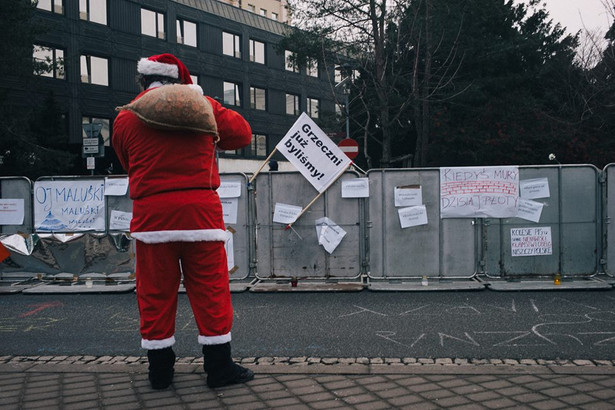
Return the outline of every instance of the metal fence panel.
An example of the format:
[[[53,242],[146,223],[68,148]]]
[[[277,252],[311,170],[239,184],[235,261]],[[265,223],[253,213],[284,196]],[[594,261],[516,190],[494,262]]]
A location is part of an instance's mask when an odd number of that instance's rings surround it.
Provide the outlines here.
[[[376,279],[396,279],[419,278],[423,276],[435,278],[470,278],[476,273],[476,237],[473,219],[440,219],[440,194],[439,190],[440,178],[438,169],[384,169],[368,171],[370,188],[369,205],[370,233],[369,250],[370,272],[369,277]],[[421,187],[422,200],[427,212],[427,224],[402,229],[395,201],[395,188],[406,186]]]
[[[0,225],[0,234],[14,234],[19,232],[28,234],[33,232],[32,209],[32,183],[27,177],[0,177],[0,196],[3,200],[10,199],[23,199],[24,215],[23,223],[19,225]]]
[[[244,280],[250,276],[251,272],[251,244],[253,240],[253,233],[252,235],[253,224],[250,218],[250,195],[247,189],[247,176],[242,173],[222,173],[220,176],[222,187],[226,184],[240,185],[240,190],[239,197],[225,198],[220,198],[224,206],[230,213],[227,217],[225,214],[225,225],[227,230],[232,236],[232,240],[228,242],[227,251],[232,252],[231,259],[234,265],[229,267],[230,281]],[[237,217],[232,219],[231,216]]]
[[[493,277],[530,276],[534,277],[551,276],[559,273],[566,276],[589,276],[597,273],[600,248],[600,191],[598,181],[598,170],[592,166],[519,166],[520,181],[537,178],[547,178],[550,197],[534,199],[544,205],[538,222],[517,218],[487,219],[481,220],[482,231],[482,263],[486,274]],[[511,245],[511,229],[533,227],[545,227],[551,230],[552,255],[513,256]]]
[[[364,221],[363,215],[364,203],[363,198],[341,198],[342,181],[359,177],[355,172],[347,172],[318,198],[296,222],[292,224],[289,230],[285,224],[272,222],[276,203],[305,207],[319,194],[299,172],[265,172],[258,175],[254,182],[256,233],[256,243],[257,279],[268,279],[296,277],[300,279],[324,279],[331,280],[357,278],[362,272],[364,249],[363,237]],[[335,250],[330,255],[318,242],[315,220],[326,216],[347,232]]]
[[[607,165],[603,171],[603,178],[606,183],[605,191],[603,196],[604,200],[603,224],[604,228],[604,238],[605,238],[603,246],[604,250],[604,272],[610,276],[615,276],[615,268],[611,265],[615,265],[615,229],[612,228],[611,223],[613,216],[615,216],[615,200],[611,198],[615,195],[615,163]]]

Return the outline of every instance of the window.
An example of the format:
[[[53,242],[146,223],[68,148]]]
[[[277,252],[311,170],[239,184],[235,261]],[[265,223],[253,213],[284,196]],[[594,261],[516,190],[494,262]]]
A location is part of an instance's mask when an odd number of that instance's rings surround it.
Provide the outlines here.
[[[81,83],[86,83],[107,86],[109,85],[108,76],[108,59],[86,55],[81,55],[80,60]]]
[[[266,90],[264,89],[254,87],[250,87],[250,108],[258,110],[266,110]]]
[[[110,146],[110,119],[92,117],[82,116],[82,124],[101,124],[102,126],[100,135],[103,139],[104,145],[106,146]],[[82,134],[83,138],[88,138],[88,136],[82,128]]]
[[[198,75],[195,75],[191,74],[190,77],[192,81],[192,83],[197,85],[199,84],[198,81]]]
[[[232,33],[223,32],[223,54],[225,55],[232,56],[237,58],[241,58],[240,37],[239,35],[231,34]]]
[[[287,71],[291,71],[297,73],[299,73],[299,69],[297,64],[296,62],[296,58],[295,53],[285,50],[285,68]]]
[[[319,100],[317,99],[311,98],[307,98],[307,111],[308,115],[312,118],[318,118],[319,116]]]
[[[235,83],[228,82],[224,82],[223,86],[224,88],[224,103],[228,105],[241,106],[240,89],[240,85]]]
[[[106,0],[79,0],[79,13],[80,19],[88,21],[105,25],[107,24],[107,17]]]
[[[276,20],[277,22],[278,18],[278,13],[272,12],[271,13],[271,19]]]
[[[261,7],[260,11],[260,15],[263,16],[265,16],[266,18],[267,13],[266,9],[262,9]]]
[[[307,67],[307,75],[314,77],[318,77],[318,61],[316,60],[309,60]]]
[[[156,37],[160,39],[166,39],[166,36],[164,20],[164,14],[141,8],[141,33],[149,36]]]
[[[248,4],[248,11],[253,12],[251,13],[255,13],[255,6],[252,4]]]
[[[34,74],[46,77],[61,79],[65,79],[64,64],[64,51],[60,49],[56,49],[35,45],[33,53],[34,65]]]
[[[39,10],[40,9],[52,12],[58,14],[63,14],[63,0],[39,0],[36,6]]]
[[[300,111],[299,96],[297,95],[290,94],[286,94],[286,114],[291,115],[300,115]]]
[[[261,157],[267,157],[267,139],[266,135],[258,134],[253,134],[250,147],[252,156]]]
[[[265,64],[265,44],[259,41],[250,39],[249,41],[250,55],[250,61],[262,64]]]
[[[177,43],[186,45],[188,46],[197,47],[197,27],[196,23],[191,22],[183,20],[177,20],[176,24],[177,30]]]

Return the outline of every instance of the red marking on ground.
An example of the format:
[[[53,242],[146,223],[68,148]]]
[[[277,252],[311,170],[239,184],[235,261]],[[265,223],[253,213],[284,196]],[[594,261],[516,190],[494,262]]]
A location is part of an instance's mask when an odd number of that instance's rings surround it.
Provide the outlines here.
[[[34,309],[28,312],[19,315],[19,318],[22,318],[30,316],[35,314],[39,312],[52,307],[56,307],[63,306],[63,303],[62,303],[58,301],[54,301],[56,302],[51,302],[38,304],[34,305],[29,305],[29,307],[33,307]]]

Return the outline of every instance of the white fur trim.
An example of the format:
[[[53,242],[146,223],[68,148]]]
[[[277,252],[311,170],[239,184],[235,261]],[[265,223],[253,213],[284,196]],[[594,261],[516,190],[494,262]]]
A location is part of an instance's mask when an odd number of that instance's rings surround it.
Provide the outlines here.
[[[174,335],[170,337],[165,339],[159,340],[154,340],[142,339],[141,343],[141,347],[148,350],[157,350],[166,348],[175,345],[175,340]]]
[[[228,333],[224,335],[214,336],[207,336],[199,335],[198,338],[198,343],[202,345],[214,345],[223,344],[231,341],[231,332]]]
[[[138,61],[137,66],[137,72],[144,75],[158,75],[162,76],[171,77],[177,79],[179,78],[179,70],[177,65],[158,62],[153,61],[146,58],[143,58]]]
[[[172,230],[158,231],[136,232],[131,232],[132,237],[145,243],[187,242],[216,241],[226,242],[228,238],[227,231],[220,229],[202,229],[200,230]]]
[[[197,84],[190,84],[187,86],[197,91],[202,95],[204,94],[202,88]]]

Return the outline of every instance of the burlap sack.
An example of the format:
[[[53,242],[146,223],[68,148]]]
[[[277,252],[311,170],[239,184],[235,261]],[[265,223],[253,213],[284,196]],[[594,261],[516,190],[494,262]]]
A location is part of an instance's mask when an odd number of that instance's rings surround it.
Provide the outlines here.
[[[160,86],[148,92],[140,98],[126,105],[117,107],[115,111],[127,110],[132,112],[149,126],[160,129],[171,130],[188,130],[198,132],[214,134],[218,140],[217,126],[210,102],[197,90],[188,85],[178,84]]]

